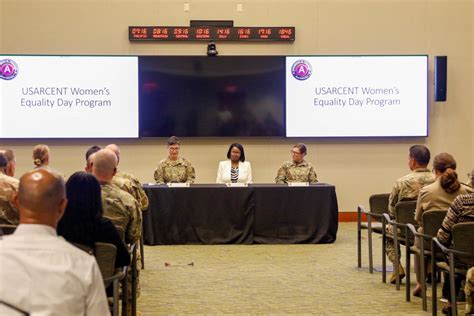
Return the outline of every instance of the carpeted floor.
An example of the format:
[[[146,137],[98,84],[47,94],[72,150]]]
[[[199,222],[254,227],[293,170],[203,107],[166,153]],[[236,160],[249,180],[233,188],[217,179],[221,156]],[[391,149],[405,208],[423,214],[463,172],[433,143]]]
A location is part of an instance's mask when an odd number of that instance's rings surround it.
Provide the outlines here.
[[[420,298],[412,298],[412,302],[405,302],[404,282],[400,291],[396,291],[395,285],[381,283],[381,273],[368,274],[367,269],[368,262],[367,253],[366,231],[364,231],[363,250],[363,270],[357,269],[356,223],[340,223],[337,241],[333,244],[323,245],[224,245],[202,246],[145,246],[145,270],[140,272],[141,296],[138,301],[138,310],[144,315],[195,314],[209,314],[213,315],[228,314],[307,314],[330,315],[338,314],[367,315],[371,314],[402,315],[431,315],[430,306],[427,312],[422,312]],[[381,242],[377,235],[374,240],[375,265],[381,266]],[[459,305],[459,311],[463,311],[465,305]]]

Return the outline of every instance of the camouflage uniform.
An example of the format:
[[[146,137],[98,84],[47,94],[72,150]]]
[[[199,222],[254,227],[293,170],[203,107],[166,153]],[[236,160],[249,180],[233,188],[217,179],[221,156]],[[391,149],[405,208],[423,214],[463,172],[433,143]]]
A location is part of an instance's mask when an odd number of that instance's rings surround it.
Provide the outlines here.
[[[0,223],[15,225],[18,225],[19,221],[19,213],[14,207],[12,203],[12,197],[13,193],[18,192],[19,181],[12,177],[6,175],[0,172]]]
[[[147,196],[144,190],[143,189],[142,185],[138,178],[133,175],[132,174],[121,171],[117,171],[115,177],[127,179],[131,181],[133,186],[134,193],[131,193],[139,203],[142,211],[148,209],[149,201]]]
[[[275,180],[277,184],[283,184],[291,182],[302,182],[317,183],[318,181],[316,173],[312,165],[304,160],[299,163],[292,161],[285,161],[278,171],[277,176]]]
[[[138,245],[142,231],[142,222],[140,207],[138,203],[133,196],[113,184],[101,183],[101,190],[103,210],[103,216],[111,220],[116,227],[121,229],[125,234],[125,242],[129,244],[135,243]],[[131,274],[128,274],[128,305],[129,309],[131,305]],[[140,294],[140,289],[138,265],[137,266],[137,298]],[[130,314],[130,310],[128,310],[128,314]]]
[[[467,271],[465,287],[466,303],[465,313],[474,313],[474,301],[473,303],[474,295],[474,266]]]
[[[161,160],[158,165],[154,172],[154,177],[157,183],[194,183],[195,179],[195,171],[190,162],[183,158],[179,157],[176,161],[173,161],[168,158]]]
[[[410,173],[400,178],[396,181],[389,198],[389,204],[388,209],[391,217],[395,217],[395,206],[399,201],[406,200],[416,200],[418,196],[420,189],[426,185],[433,183],[435,178],[428,168],[419,168],[414,170]],[[386,253],[389,259],[393,263],[395,263],[395,247],[393,241],[387,239],[386,248]],[[389,234],[393,234],[393,226],[387,226],[387,231]]]
[[[139,240],[142,232],[141,217],[140,207],[137,201],[130,194],[111,184],[101,184],[102,201],[103,209],[103,215],[114,223],[115,226],[121,228],[125,234],[125,243],[132,243]]]

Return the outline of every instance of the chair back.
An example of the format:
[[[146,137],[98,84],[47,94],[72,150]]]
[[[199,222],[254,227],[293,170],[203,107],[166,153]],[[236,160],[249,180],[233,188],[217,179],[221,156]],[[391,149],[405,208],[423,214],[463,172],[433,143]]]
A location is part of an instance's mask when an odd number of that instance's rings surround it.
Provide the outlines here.
[[[375,194],[370,196],[369,201],[370,212],[372,213],[379,214],[388,213],[389,194],[387,193],[383,193],[385,194]]]
[[[443,221],[447,213],[447,210],[430,210],[432,211],[427,211],[422,214],[422,220],[421,220],[423,228],[423,233],[430,236],[436,237],[437,233],[440,228]]]
[[[469,266],[474,266],[474,222],[465,222],[463,223],[459,223],[454,225],[452,230],[453,242],[453,249],[457,251],[466,252],[472,255],[468,257],[460,257],[461,260]]]
[[[115,261],[117,249],[115,245],[107,243],[97,242],[95,244],[95,257],[102,275],[103,279],[109,278],[115,274]]]
[[[412,201],[401,201],[396,204],[395,209],[395,219],[397,223],[406,225],[407,224],[413,224],[416,228],[419,224],[415,222],[414,216],[416,208],[416,201],[414,200]],[[403,229],[401,229],[400,232],[399,237],[404,238],[405,238],[405,233]]]

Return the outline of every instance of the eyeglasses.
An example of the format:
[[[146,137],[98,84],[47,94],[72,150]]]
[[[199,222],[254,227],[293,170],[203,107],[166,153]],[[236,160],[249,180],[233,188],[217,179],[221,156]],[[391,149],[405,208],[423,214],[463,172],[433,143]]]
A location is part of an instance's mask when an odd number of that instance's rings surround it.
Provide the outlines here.
[[[290,149],[290,153],[293,155],[301,155],[302,153],[291,150]]]
[[[169,150],[172,151],[179,151],[180,147],[169,147]]]

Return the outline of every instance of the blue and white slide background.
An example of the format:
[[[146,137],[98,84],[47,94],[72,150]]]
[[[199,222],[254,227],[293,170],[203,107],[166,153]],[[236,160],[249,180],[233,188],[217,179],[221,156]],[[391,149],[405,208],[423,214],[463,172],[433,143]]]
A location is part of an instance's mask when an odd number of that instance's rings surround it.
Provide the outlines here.
[[[428,57],[424,55],[416,56],[295,56],[286,58],[286,137],[360,137],[383,136],[427,136],[427,111]]]

